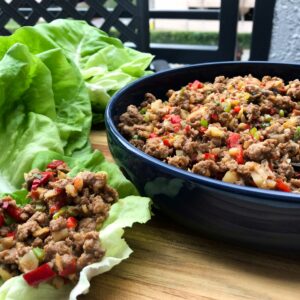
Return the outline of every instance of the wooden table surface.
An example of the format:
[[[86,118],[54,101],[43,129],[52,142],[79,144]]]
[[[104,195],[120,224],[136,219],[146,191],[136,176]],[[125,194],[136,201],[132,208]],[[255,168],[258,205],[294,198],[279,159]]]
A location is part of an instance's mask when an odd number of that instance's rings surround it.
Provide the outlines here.
[[[208,300],[219,299],[225,300],[230,299],[276,299],[281,300],[300,299],[300,260],[291,258],[267,254],[256,251],[225,244],[221,242],[207,239],[199,234],[192,233],[157,213],[146,225],[136,225],[131,229],[126,231],[125,237],[129,245],[134,251],[130,258],[114,268],[109,272],[92,279],[91,289],[88,295],[80,297],[81,300],[92,299],[120,300],[125,299],[202,299]],[[108,159],[112,160],[107,145],[105,131],[93,131],[91,137],[92,142],[95,147],[103,152]]]

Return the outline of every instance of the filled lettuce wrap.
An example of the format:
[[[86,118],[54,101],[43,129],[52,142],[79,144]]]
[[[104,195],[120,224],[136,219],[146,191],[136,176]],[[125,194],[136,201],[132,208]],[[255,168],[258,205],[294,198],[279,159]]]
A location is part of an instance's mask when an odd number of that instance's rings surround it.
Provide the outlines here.
[[[0,288],[0,299],[19,299],[20,295],[26,299],[54,299],[76,299],[77,295],[88,292],[90,278],[109,270],[128,256],[132,252],[122,237],[125,227],[130,227],[135,222],[145,223],[150,217],[149,199],[138,196],[136,189],[122,174],[116,165],[106,161],[101,153],[91,149],[88,138],[91,124],[91,109],[89,93],[77,67],[61,48],[51,48],[35,52],[28,45],[17,42],[5,44],[1,39],[0,46],[0,86],[0,194],[1,199],[0,216],[0,233],[1,237],[0,258],[0,276],[5,279]],[[85,266],[82,263],[75,283],[72,279],[74,264],[57,269],[51,258],[50,265],[43,261],[43,245],[37,238],[43,239],[52,230],[50,224],[55,213],[60,213],[58,218],[65,218],[68,230],[79,227],[84,216],[80,214],[71,215],[68,206],[74,205],[70,195],[64,198],[71,202],[53,210],[46,202],[40,188],[54,199],[58,196],[67,194],[67,190],[72,194],[72,187],[54,188],[46,185],[53,179],[54,173],[59,184],[64,180],[74,185],[72,180],[82,172],[93,172],[93,176],[107,178],[107,185],[119,195],[109,205],[109,212],[102,221],[99,227],[94,227],[94,241],[100,239],[102,255]],[[20,236],[24,224],[38,212],[42,205],[44,218],[49,218],[47,226],[39,224],[40,221],[31,219],[38,228],[32,233],[29,229],[30,238]],[[64,161],[71,169],[61,178],[53,171],[30,171],[34,169],[44,170],[53,161]],[[68,277],[60,289],[55,288],[48,281],[44,282],[41,277],[52,274],[51,280],[59,276]],[[22,273],[30,274],[32,267],[28,267],[33,262],[35,267],[45,266],[37,278],[35,273],[25,280]],[[30,184],[26,183],[27,190],[22,188],[25,173],[35,175]],[[17,252],[17,242],[25,244],[21,253]],[[65,236],[67,230],[63,230],[54,240]],[[6,259],[11,254],[17,254],[12,261]],[[19,260],[22,260],[21,269],[18,269]],[[37,246],[27,244],[35,241]],[[58,280],[57,286],[63,282]],[[42,203],[36,203],[38,198]],[[33,210],[29,205],[35,206]]]
[[[101,153],[96,151],[79,159],[66,157],[53,152],[40,153],[33,162],[33,167],[43,167],[49,158],[54,160],[46,166],[46,171],[40,171],[36,168],[26,175],[26,185],[28,193],[23,190],[14,193],[9,196],[3,194],[0,203],[0,223],[2,215],[17,220],[18,225],[12,224],[8,227],[7,223],[0,227],[0,275],[6,280],[0,288],[0,299],[17,299],[20,294],[27,299],[52,299],[56,296],[60,299],[75,299],[79,295],[88,292],[91,278],[109,270],[124,259],[128,258],[132,251],[122,237],[125,227],[131,227],[134,222],[145,223],[150,219],[150,199],[133,195],[136,191],[133,185],[126,179],[115,165],[106,161]],[[85,247],[91,247],[92,240],[91,236],[97,228],[91,228],[93,214],[77,208],[85,201],[88,189],[93,189],[93,193],[89,195],[90,204],[95,204],[95,199],[100,195],[105,199],[109,196],[119,194],[112,205],[108,204],[109,212],[107,216],[100,226],[97,236],[101,243],[101,248],[97,247],[95,241],[92,249],[94,254],[86,260],[89,253]],[[61,200],[59,194],[52,196],[58,187],[66,191],[64,198],[67,202],[52,212],[53,204]],[[75,196],[66,181],[77,187],[79,178],[83,178],[83,185],[79,187]],[[80,246],[80,234],[85,240],[81,250],[76,249],[71,253],[66,250],[69,245],[69,250]],[[65,219],[67,220],[66,227],[58,231],[54,228]],[[99,180],[107,177],[110,179],[107,186],[103,185],[99,188]],[[5,238],[3,235],[6,228],[14,228],[14,238],[9,231]],[[51,219],[50,223],[42,223],[43,214]],[[17,251],[18,256],[13,263],[10,253]],[[95,215],[94,222],[98,220],[100,215],[103,220],[103,215],[98,211]],[[8,278],[16,271],[16,267],[20,268],[17,273],[26,273]],[[103,250],[102,256],[97,260],[97,249]],[[51,247],[59,246],[55,254],[51,253]],[[45,181],[42,176],[51,172],[51,176]],[[37,220],[38,229],[34,229],[33,219]],[[76,235],[76,240],[70,246],[70,239]],[[29,213],[29,206],[35,208],[36,212]],[[63,231],[68,231],[69,236],[61,236]],[[8,239],[15,241],[13,246],[9,243]],[[50,231],[44,235],[48,224]],[[66,160],[72,169],[67,169]],[[50,209],[40,209],[49,205]],[[12,201],[13,197],[16,201],[16,206]],[[27,232],[29,223],[31,231]],[[87,219],[90,223],[87,227],[86,223]],[[35,232],[42,232],[42,236]],[[42,254],[42,261],[38,261]],[[117,194],[112,191],[114,187]],[[67,259],[71,257],[76,261]],[[15,210],[20,210],[18,215]],[[46,196],[52,193],[51,197]],[[36,247],[37,242],[41,243]],[[81,197],[81,202],[77,200]],[[71,224],[67,223],[71,220]]]

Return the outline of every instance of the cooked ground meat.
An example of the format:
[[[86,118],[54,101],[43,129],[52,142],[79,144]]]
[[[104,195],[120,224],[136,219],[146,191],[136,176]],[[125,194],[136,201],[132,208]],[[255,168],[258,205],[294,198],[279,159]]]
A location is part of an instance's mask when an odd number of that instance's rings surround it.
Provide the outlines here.
[[[74,178],[68,177],[69,167],[62,161],[53,161],[45,171],[34,169],[25,176],[26,183],[24,185],[28,190],[28,197],[31,201],[23,207],[16,206],[16,201],[9,196],[0,199],[0,264],[1,274],[7,274],[5,280],[10,276],[26,273],[41,265],[47,264],[57,276],[51,279],[53,284],[57,286],[61,285],[62,280],[76,281],[82,268],[99,260],[104,256],[105,252],[101,245],[98,232],[108,216],[110,207],[118,198],[118,192],[107,185],[107,173],[94,173],[86,171],[77,174]]]
[[[261,188],[285,191],[300,192],[300,162],[300,83],[299,79],[286,83],[279,77],[264,76],[261,80],[249,75],[230,78],[222,76],[216,77],[213,83],[207,82],[203,83],[197,80],[183,87],[179,91],[169,90],[165,101],[158,99],[153,94],[146,94],[145,101],[138,107],[131,104],[125,113],[120,117],[119,130],[132,144],[151,156],[174,166],[202,175],[232,183],[254,186]]]

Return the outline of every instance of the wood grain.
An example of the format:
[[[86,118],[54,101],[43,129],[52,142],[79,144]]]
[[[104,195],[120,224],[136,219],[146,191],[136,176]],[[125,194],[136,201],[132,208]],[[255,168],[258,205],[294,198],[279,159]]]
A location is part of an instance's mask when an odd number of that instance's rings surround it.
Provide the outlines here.
[[[300,260],[291,258],[267,254],[244,248],[240,248],[217,241],[207,239],[200,234],[193,233],[156,212],[151,221],[145,225],[136,225],[131,229],[126,231],[125,238],[134,252],[129,259],[123,262],[111,271],[93,279],[90,291],[88,295],[80,297],[81,300],[90,299],[105,299],[109,300],[116,299],[142,299],[201,299],[212,300],[261,299],[292,300],[300,298]],[[104,131],[93,131],[91,136],[91,140],[94,146],[102,151],[110,158]]]

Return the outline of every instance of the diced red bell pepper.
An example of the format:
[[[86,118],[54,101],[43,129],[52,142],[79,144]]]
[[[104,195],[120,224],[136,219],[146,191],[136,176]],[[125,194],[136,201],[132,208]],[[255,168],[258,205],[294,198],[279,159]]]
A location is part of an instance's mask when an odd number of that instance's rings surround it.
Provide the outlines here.
[[[212,118],[214,121],[218,121],[219,119],[218,115],[216,113],[212,113],[214,114],[211,114],[210,118],[211,116],[211,120]]]
[[[60,276],[65,277],[72,274],[76,273],[76,258],[74,258],[71,262],[70,264],[69,264],[60,272],[59,273]]]
[[[181,122],[181,117],[178,115],[170,115],[170,120],[172,124],[177,124]]]
[[[278,178],[276,181],[276,188],[280,190],[280,191],[287,192],[291,192],[291,189],[288,184],[283,181],[283,180]]]
[[[153,138],[157,137],[157,134],[153,132],[149,135],[149,138]]]
[[[5,221],[4,217],[1,213],[0,216],[0,227],[2,227],[4,225]]]
[[[6,235],[6,237],[11,237],[15,238],[15,236],[16,232],[14,231],[10,231],[12,232],[8,232]]]
[[[188,84],[188,87],[192,89],[198,89],[203,87],[203,83],[199,82],[201,81],[196,80],[193,82]]]
[[[181,124],[179,123],[177,124],[173,124],[173,128],[174,132],[178,132],[181,128]]]
[[[53,161],[47,165],[47,168],[55,169],[59,166],[65,163],[64,161],[60,160],[55,160]]]
[[[38,199],[40,195],[40,193],[36,190],[31,190],[30,195],[31,198],[34,199]]]
[[[205,161],[206,160],[211,159],[212,160],[216,160],[217,155],[212,153],[205,153],[203,154],[204,156]]]
[[[22,221],[21,216],[20,218],[22,211],[19,207],[11,205],[9,205],[5,210],[9,216],[13,218],[15,221],[20,222]]]
[[[202,126],[201,126],[199,130],[200,132],[200,133],[204,134],[206,132],[207,128]]]
[[[35,178],[33,181],[31,189],[34,190],[36,190],[38,187],[47,183],[53,175],[53,172],[41,172],[41,176],[43,177],[39,178]]]
[[[228,148],[237,147],[239,145],[240,139],[240,134],[236,133],[230,133],[228,138],[227,139],[226,144],[227,142],[227,146]]]
[[[23,274],[23,277],[26,282],[31,286],[35,286],[42,282],[46,281],[56,276],[56,274],[52,269],[48,263],[46,263],[27,273]]]
[[[189,133],[191,130],[191,126],[190,125],[186,125],[184,129],[186,133]]]
[[[78,220],[74,217],[73,218],[72,216],[68,218],[67,221],[67,228],[71,229],[72,228],[76,228],[77,224],[78,224]]]
[[[169,140],[168,139],[164,139],[163,142],[164,145],[168,147],[171,147],[171,144]]]
[[[57,202],[49,208],[50,215],[51,214],[53,214],[59,210],[63,207],[65,203],[63,201],[59,201]]]
[[[241,109],[241,107],[239,106],[235,106],[233,110],[234,110],[235,113],[239,113]]]
[[[278,88],[278,91],[283,94],[287,93],[286,92],[286,91],[285,87],[281,87],[283,88]]]
[[[236,157],[235,158],[236,162],[239,164],[244,164],[244,159],[242,146],[240,144],[239,146],[239,151]]]

